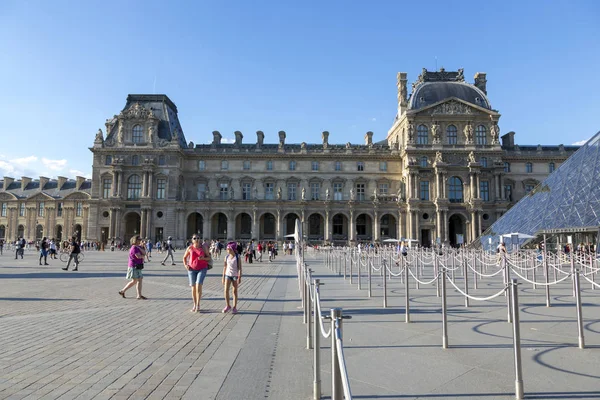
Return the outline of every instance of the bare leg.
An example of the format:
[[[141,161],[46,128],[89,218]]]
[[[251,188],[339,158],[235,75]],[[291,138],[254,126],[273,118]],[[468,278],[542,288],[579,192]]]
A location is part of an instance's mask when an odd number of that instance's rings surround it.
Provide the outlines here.
[[[197,296],[196,285],[192,285],[191,287],[193,303],[194,305],[191,311],[193,312],[197,311],[197,307],[198,301]]]
[[[196,302],[197,306],[196,307],[198,311],[200,308],[200,303],[202,295],[202,284],[197,284],[199,285],[196,285],[197,294],[197,298]]]
[[[138,298],[142,297],[142,279],[139,279],[138,278],[136,287],[137,295]]]
[[[238,283],[239,282],[235,281],[233,283],[233,308],[237,308],[238,298]]]
[[[131,281],[127,283],[125,287],[123,288],[121,292],[125,293],[126,291],[137,283],[137,279],[132,279]]]
[[[227,307],[230,307],[230,300],[229,293],[230,285],[231,281],[230,280],[226,278],[225,280],[224,295]]]

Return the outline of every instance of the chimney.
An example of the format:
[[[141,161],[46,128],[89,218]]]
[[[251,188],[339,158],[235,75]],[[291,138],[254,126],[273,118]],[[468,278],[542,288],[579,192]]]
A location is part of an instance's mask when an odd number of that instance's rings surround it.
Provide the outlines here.
[[[25,190],[26,186],[32,181],[32,179],[28,177],[22,177],[21,180],[21,190]]]
[[[212,144],[215,145],[220,145],[221,143],[222,135],[217,131],[213,131],[213,140]]]
[[[256,132],[257,138],[257,146],[259,147],[263,145],[264,141],[264,133],[262,131],[258,131]]]
[[[329,132],[327,131],[323,131],[322,133],[322,137],[323,147],[326,148],[327,148],[328,144]]]
[[[85,178],[80,176],[76,176],[76,190],[80,190],[80,188],[85,181],[86,180]]]
[[[57,189],[60,190],[61,190],[62,186],[67,182],[68,178],[62,176],[58,176],[57,179]]]
[[[513,148],[514,146],[514,140],[515,132],[513,131],[507,133],[501,137],[502,143],[502,147],[509,148]]]
[[[285,143],[286,134],[285,131],[280,131],[278,132],[279,138],[279,147],[283,147]]]
[[[45,186],[49,181],[49,178],[41,176],[39,178],[40,183],[39,188],[40,191],[44,191],[43,190]]]
[[[365,138],[365,145],[370,146],[372,146],[373,142],[372,143],[373,132],[369,131],[365,134],[364,140]]]
[[[234,132],[235,138],[235,146],[240,146],[242,143],[243,135],[240,131],[236,131]]]
[[[398,100],[398,118],[406,111],[407,107],[408,94],[407,93],[407,73],[403,72],[399,72],[397,75]]]
[[[3,190],[6,191],[10,185],[14,182],[14,178],[5,176],[3,179],[4,179]]]
[[[474,85],[481,90],[487,95],[486,85],[487,81],[486,77],[487,73],[477,72],[474,77]]]

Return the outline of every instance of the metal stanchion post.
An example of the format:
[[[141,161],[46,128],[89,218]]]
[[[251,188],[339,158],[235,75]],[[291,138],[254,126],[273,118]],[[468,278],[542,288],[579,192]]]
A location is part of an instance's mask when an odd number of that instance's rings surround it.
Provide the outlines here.
[[[571,258],[570,262],[571,266],[572,282],[573,297],[577,296],[576,295],[575,282],[575,272],[574,274],[575,268],[574,263],[575,255],[573,251],[571,251],[570,254]]]
[[[331,350],[332,382],[332,400],[342,400],[343,396],[343,391],[340,367],[338,359],[336,341],[337,336],[336,333],[336,325],[339,325],[341,330],[342,308],[331,309]]]
[[[474,289],[477,290],[478,288],[478,278],[477,273],[478,269],[477,268],[476,257],[474,251],[473,252],[472,256],[473,258],[473,279]],[[483,271],[483,267],[482,269],[480,266],[479,271]]]
[[[510,296],[512,298],[513,330],[514,361],[515,365],[515,374],[516,378],[515,383],[515,395],[516,399],[523,399],[524,395],[521,360],[520,330],[518,295],[518,287],[517,280],[513,278],[511,287]]]
[[[532,258],[533,274],[533,282],[538,282],[537,281],[537,267],[536,256],[535,254],[533,260]],[[533,289],[536,290],[537,288],[537,284],[535,283],[533,285]]]
[[[303,296],[303,312],[304,314],[303,323],[306,324],[308,320],[308,303],[310,294],[308,292],[308,287],[306,277],[307,272],[305,269],[303,272],[303,292],[302,290]]]
[[[405,323],[410,323],[410,307],[409,286],[409,266],[407,262],[404,262],[405,274],[404,272],[405,282]]]
[[[434,276],[436,276],[436,296],[440,298],[440,290],[439,271],[439,262],[436,251],[433,251],[434,272]]]
[[[382,275],[383,281],[383,308],[387,308],[387,281],[386,277],[387,275],[384,270]],[[387,267],[384,265],[382,265],[382,270]]]
[[[504,253],[502,262],[504,266],[504,278],[505,286],[509,284],[510,282],[510,275],[509,266],[506,259],[506,253],[505,255]],[[511,302],[511,297],[512,296],[508,295],[506,296],[507,300],[507,306],[508,310],[507,321],[509,323],[514,322],[512,321]]]
[[[444,349],[448,348],[447,320],[447,314],[446,291],[446,268],[442,266],[441,279],[442,313],[442,345]]]
[[[578,343],[580,349],[584,349],[585,345],[584,340],[584,330],[582,312],[582,308],[580,286],[580,272],[578,268],[575,271],[574,277],[576,296],[577,317],[578,327]]]
[[[468,285],[468,271],[467,262],[465,258],[463,256],[463,266],[464,286],[465,292],[467,295],[469,290]],[[469,299],[466,295],[464,298],[465,300],[465,307],[469,308]]]
[[[314,286],[314,301],[313,305],[314,315],[313,331],[314,343],[314,363],[313,368],[314,372],[313,393],[313,400],[319,400],[321,396],[320,362],[320,322],[318,318],[321,318],[321,316],[318,312],[317,299],[318,301],[317,294],[319,290],[320,280],[315,278],[313,288]]]
[[[353,284],[353,258],[351,255],[350,260],[350,284]]]
[[[361,290],[361,273],[362,261],[359,257],[359,261],[357,266],[357,270],[358,290]],[[368,263],[368,255],[366,256],[367,260],[367,265]]]
[[[306,304],[307,302],[307,349],[312,349],[312,340],[311,336],[312,332],[311,325],[311,313],[312,315],[310,296],[311,289],[315,289],[312,285],[312,270],[308,268],[308,280],[306,285],[308,294]],[[314,296],[314,290],[313,293]]]
[[[371,298],[372,296],[372,272],[371,270],[373,263],[367,265],[368,283],[368,297]]]

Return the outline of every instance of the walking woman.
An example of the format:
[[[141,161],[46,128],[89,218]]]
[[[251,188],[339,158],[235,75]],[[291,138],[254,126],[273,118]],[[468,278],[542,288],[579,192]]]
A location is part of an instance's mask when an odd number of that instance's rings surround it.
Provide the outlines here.
[[[207,273],[208,268],[211,257],[208,248],[201,245],[200,239],[196,234],[192,238],[192,244],[187,248],[183,258],[183,262],[188,274],[190,286],[192,289],[193,308],[189,311],[194,312],[199,312],[202,293],[202,285]]]
[[[133,236],[130,241],[131,247],[129,253],[128,271],[126,278],[132,280],[118,293],[125,299],[125,292],[135,284],[137,293],[137,299],[146,300],[147,298],[142,295],[142,281],[143,277],[142,270],[144,266],[145,250],[140,236]]]

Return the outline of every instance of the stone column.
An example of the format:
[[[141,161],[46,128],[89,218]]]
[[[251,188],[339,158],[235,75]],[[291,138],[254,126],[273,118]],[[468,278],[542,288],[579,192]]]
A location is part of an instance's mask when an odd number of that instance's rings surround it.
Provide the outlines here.
[[[115,237],[115,214],[114,209],[112,206],[109,211],[109,234],[108,232],[109,239],[108,237],[109,241],[114,237]]]
[[[478,228],[476,236],[477,237],[481,234],[482,228],[482,212],[478,211],[480,212],[477,212],[477,217],[478,221],[477,226],[477,230]]]
[[[276,218],[276,239],[279,243],[283,240],[282,229],[282,213],[280,209],[277,209]]]
[[[252,214],[252,236],[251,234],[252,239],[260,240],[260,232],[259,225],[257,217],[257,209],[253,207]]]
[[[143,239],[147,237],[147,224],[146,226],[147,220],[147,215],[148,211],[147,209],[143,209],[141,210],[140,227],[140,235]]]
[[[418,191],[419,185],[419,179],[417,174],[414,174],[413,185],[413,198],[419,198],[419,189]]]
[[[123,240],[123,236],[121,230],[121,209],[119,208],[115,208],[115,228],[114,237],[118,238],[122,241]]]
[[[477,228],[476,226],[477,218],[477,213],[476,211],[472,211],[471,214],[471,237],[470,241],[471,241],[475,240]]]
[[[148,197],[153,198],[154,198],[153,191],[153,173],[151,172],[147,173],[149,174],[148,187],[149,187],[148,192]]]
[[[415,235],[414,239],[419,240],[420,238],[420,231],[419,216],[419,212],[417,211],[416,210],[414,214],[415,228]]]
[[[147,197],[147,193],[148,183],[147,184],[148,179],[148,175],[147,171],[144,171],[142,177],[142,197]],[[142,235],[140,236],[144,237],[146,236]]]
[[[325,213],[325,220],[324,235],[324,239],[327,243],[331,241],[331,230],[330,211],[327,209]]]
[[[472,173],[470,175],[470,183],[469,181],[470,192],[471,198],[474,199],[476,198],[476,192],[474,188],[475,184],[475,175],[476,174]]]
[[[407,199],[413,198],[412,197],[412,175],[410,172],[407,176],[406,189],[407,194],[406,192]]]
[[[443,198],[447,199],[447,189],[446,187],[447,175],[448,174],[444,173],[442,175],[442,186]]]
[[[118,176],[118,172],[114,170],[112,172],[112,195],[113,197],[117,196],[117,188]]]
[[[400,240],[405,237],[406,237],[406,212],[402,210],[398,210],[398,214],[397,215],[398,217],[396,226],[397,234],[397,238]]]
[[[478,171],[475,175],[476,194],[476,198],[480,198],[480,174]]]
[[[203,238],[207,239],[211,239],[212,236],[211,231],[210,213],[209,211],[205,211],[203,217]]]
[[[374,213],[374,220],[373,224],[374,230],[373,235],[374,241],[379,241],[380,239],[379,219],[379,214],[376,210]]]
[[[448,216],[448,212],[449,211],[445,210],[443,212],[443,221],[442,225],[443,229],[443,238],[446,243],[449,239],[449,229],[448,225],[449,223]]]
[[[350,242],[354,242],[356,239],[356,225],[355,221],[354,210],[350,210],[350,231],[348,236],[350,241]]]
[[[437,235],[436,239],[439,238],[440,238],[441,241],[443,237],[442,234],[442,212],[439,210],[437,210],[436,213],[436,231]]]
[[[236,238],[235,225],[235,219],[233,216],[234,212],[231,212],[227,213],[227,236],[228,240],[233,240]]]

